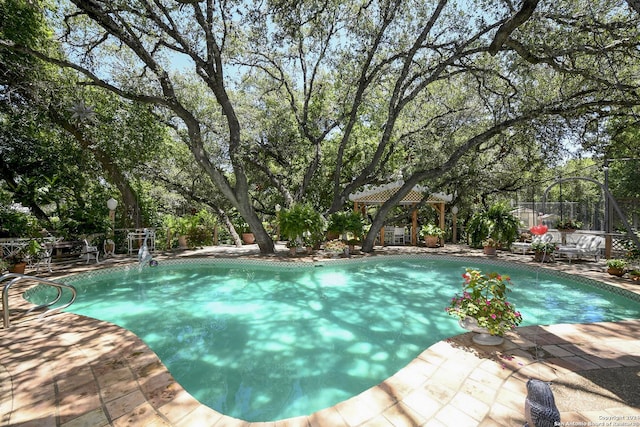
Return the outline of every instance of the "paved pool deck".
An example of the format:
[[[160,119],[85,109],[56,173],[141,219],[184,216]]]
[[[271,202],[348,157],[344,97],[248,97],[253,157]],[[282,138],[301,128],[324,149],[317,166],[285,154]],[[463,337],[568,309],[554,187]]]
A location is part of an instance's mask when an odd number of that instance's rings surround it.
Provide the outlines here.
[[[0,426],[272,426],[343,427],[366,426],[521,426],[525,423],[524,408],[527,380],[532,377],[551,382],[563,425],[604,426],[640,426],[640,319],[607,323],[521,327],[506,336],[502,346],[486,347],[472,343],[470,332],[434,344],[390,378],[352,398],[309,415],[274,422],[252,423],[226,416],[199,403],[178,384],[153,352],[135,334],[114,325],[69,313],[50,315],[45,321],[31,317],[13,320],[19,312],[29,307],[16,288],[10,299],[13,328],[0,330]],[[542,266],[599,280],[640,294],[640,283],[607,275],[603,261],[568,262],[563,260]],[[214,247],[180,253],[157,255],[158,259],[193,256],[261,258],[255,246],[239,248]],[[465,246],[448,245],[438,249],[399,247],[376,248],[376,255],[396,253],[424,253],[454,256],[483,256]],[[54,265],[54,273],[40,276],[57,277],[89,270],[135,262],[134,257],[116,256],[97,265],[76,263],[63,266]],[[498,260],[532,265],[532,255],[518,255],[504,252],[498,255]],[[273,261],[291,260],[285,248],[280,248]],[[316,256],[298,256],[296,261],[313,262]]]

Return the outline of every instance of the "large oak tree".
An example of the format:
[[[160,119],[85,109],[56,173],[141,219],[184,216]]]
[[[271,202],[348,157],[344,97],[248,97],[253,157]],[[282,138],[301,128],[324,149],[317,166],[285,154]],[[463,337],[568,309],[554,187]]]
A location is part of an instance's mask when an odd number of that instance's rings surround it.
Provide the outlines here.
[[[561,130],[581,123],[578,118],[601,120],[637,105],[639,20],[635,2],[604,0],[520,1],[476,1],[471,11],[466,2],[381,0],[375,1],[266,1],[72,0],[60,3],[57,23],[59,44],[67,59],[59,59],[10,39],[0,41],[0,48],[26,53],[78,72],[87,82],[129,99],[154,105],[174,123],[176,133],[189,148],[194,159],[218,189],[248,222],[263,253],[273,252],[273,244],[257,215],[252,195],[256,182],[270,182],[289,201],[304,199],[318,174],[331,177],[329,212],[342,209],[350,194],[366,184],[384,181],[401,166],[405,184],[378,212],[362,249],[371,251],[375,234],[393,205],[417,183],[433,184],[462,162],[475,162],[474,151],[493,147],[499,152],[516,142],[531,144],[533,139],[519,137],[526,133],[546,132],[549,126]],[[293,132],[261,132],[255,125],[255,116],[240,106],[269,109],[268,99],[279,99],[277,120],[286,120]],[[211,100],[219,105],[218,112],[195,104],[181,73],[201,79],[203,106]],[[282,165],[292,164],[291,153],[296,157],[295,167],[299,180],[283,180]],[[562,145],[562,139],[540,149]]]

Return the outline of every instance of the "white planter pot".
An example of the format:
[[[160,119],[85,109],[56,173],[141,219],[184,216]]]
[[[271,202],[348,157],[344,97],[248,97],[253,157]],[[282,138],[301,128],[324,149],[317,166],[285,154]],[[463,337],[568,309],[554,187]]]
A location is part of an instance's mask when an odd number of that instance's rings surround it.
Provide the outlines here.
[[[480,327],[475,319],[471,317],[467,317],[464,319],[459,319],[459,325],[465,329],[473,332],[476,334],[471,338],[476,344],[489,346],[498,345],[502,344],[504,340],[503,336],[491,335],[486,328]]]

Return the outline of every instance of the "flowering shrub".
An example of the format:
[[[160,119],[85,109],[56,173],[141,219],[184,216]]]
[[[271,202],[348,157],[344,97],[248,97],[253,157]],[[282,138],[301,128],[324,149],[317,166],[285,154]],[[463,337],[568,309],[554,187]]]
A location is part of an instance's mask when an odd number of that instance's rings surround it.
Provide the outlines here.
[[[324,247],[325,251],[334,252],[343,252],[346,247],[346,245],[343,241],[336,239],[337,240],[332,240],[326,243],[325,243]]]
[[[490,237],[489,237],[482,242],[482,246],[485,247],[497,247],[498,245],[498,241]]]
[[[553,242],[545,242],[537,241],[539,242],[534,242],[531,244],[531,248],[533,251],[540,252],[553,253],[557,248],[556,244]]]
[[[450,315],[463,319],[469,317],[475,318],[479,326],[487,329],[491,335],[503,336],[506,331],[513,329],[522,322],[521,313],[517,311],[514,305],[507,301],[506,295],[510,290],[509,286],[511,284],[509,276],[502,276],[496,273],[483,274],[481,271],[467,268],[464,275],[463,293],[452,298],[451,304],[444,310]]]

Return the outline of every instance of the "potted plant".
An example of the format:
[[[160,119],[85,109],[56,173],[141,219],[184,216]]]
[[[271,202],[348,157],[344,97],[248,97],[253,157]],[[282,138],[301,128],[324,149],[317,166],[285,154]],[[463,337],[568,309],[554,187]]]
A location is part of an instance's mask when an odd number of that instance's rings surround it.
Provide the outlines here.
[[[569,220],[558,220],[556,223],[556,227],[559,231],[567,233],[571,233],[576,231],[578,229],[582,228],[583,222],[572,219],[567,219]]]
[[[294,247],[298,247],[301,243],[305,235],[316,236],[321,233],[324,227],[324,223],[321,214],[309,204],[296,204],[287,209],[283,209],[279,212],[278,217],[280,232],[289,242],[287,245],[289,248]]]
[[[168,215],[163,220],[164,224],[167,229],[167,242],[170,242],[173,236],[177,237],[178,245],[181,249],[188,249],[188,242],[187,238],[191,225],[192,219],[186,216],[182,217],[178,217],[173,215]]]
[[[496,254],[498,243],[494,238],[490,237],[486,238],[482,243],[484,254],[492,256],[495,256]]]
[[[255,242],[255,236],[251,231],[249,226],[247,222],[242,222],[238,227],[238,232],[240,233],[242,240],[244,244],[254,244]]]
[[[429,223],[422,226],[420,230],[420,234],[424,239],[426,246],[432,248],[438,246],[440,240],[444,235],[444,230],[437,226],[433,224]]]
[[[313,253],[313,249],[315,242],[315,240],[313,236],[309,233],[305,233],[303,237],[303,244],[306,249],[307,254],[309,254],[309,255]]]
[[[8,255],[5,259],[8,265],[8,271],[11,273],[24,274],[25,272],[27,262],[26,261],[26,256],[23,252],[21,247]]]
[[[548,262],[553,260],[553,253],[557,250],[556,244],[552,242],[536,241],[531,244],[531,248],[534,252],[534,260],[538,262]]]
[[[630,279],[634,281],[640,281],[640,270],[636,269],[632,270],[631,269],[628,273]]]
[[[507,293],[511,291],[510,287],[511,283],[509,277],[494,273],[483,274],[480,270],[468,268],[463,276],[462,294],[455,294],[445,311],[450,315],[457,317],[461,326],[478,333],[473,338],[474,342],[485,345],[499,345],[503,340],[504,333],[515,328],[522,320],[522,315],[507,299]]]
[[[498,246],[505,248],[511,247],[511,245],[519,236],[520,219],[511,213],[512,209],[507,203],[496,203],[484,211],[475,213],[470,220],[467,229],[471,246],[476,248],[480,247],[482,242],[488,235],[496,241]]]
[[[8,255],[5,260],[8,265],[8,269],[10,273],[24,274],[26,269],[27,259],[31,258],[35,260],[42,248],[41,244],[36,240],[30,240],[26,246],[17,249]]]
[[[610,275],[621,277],[625,274],[625,269],[627,265],[627,261],[623,259],[610,259],[606,261],[606,263],[608,268],[607,271]]]
[[[345,214],[346,220],[345,229],[343,230],[347,233],[349,240],[354,241],[359,241],[363,235],[364,231],[364,225],[362,215],[357,212],[353,211]]]
[[[359,239],[362,236],[364,227],[361,215],[357,212],[352,211],[348,212],[335,212],[330,215],[327,228],[328,236],[331,240],[342,237],[346,241],[348,238],[347,234],[351,234],[353,238]]]
[[[291,256],[295,256],[297,252],[297,249],[299,245],[297,241],[294,238],[293,240],[289,240],[286,242],[286,246],[289,250],[289,252]]]

